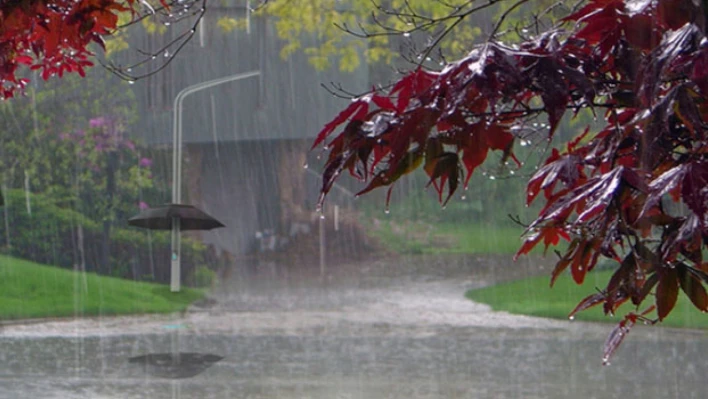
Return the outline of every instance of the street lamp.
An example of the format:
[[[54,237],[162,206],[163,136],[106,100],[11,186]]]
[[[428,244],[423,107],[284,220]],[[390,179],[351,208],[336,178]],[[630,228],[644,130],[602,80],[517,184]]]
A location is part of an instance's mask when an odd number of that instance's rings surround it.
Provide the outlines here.
[[[219,85],[234,81],[260,76],[260,71],[250,71],[204,82],[190,86],[180,91],[175,98],[173,106],[173,152],[172,201],[173,204],[181,204],[182,155],[182,105],[185,97],[196,92]],[[180,228],[180,222],[178,217],[173,218],[171,233],[171,271],[170,288],[172,292],[176,292],[180,291],[180,254],[181,249]]]

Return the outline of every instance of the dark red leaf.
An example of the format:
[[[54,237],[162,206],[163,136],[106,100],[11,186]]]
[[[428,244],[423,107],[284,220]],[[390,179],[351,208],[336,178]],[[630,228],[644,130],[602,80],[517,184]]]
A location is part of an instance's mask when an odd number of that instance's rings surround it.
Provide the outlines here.
[[[570,263],[573,258],[566,256],[558,261],[555,266],[551,277],[550,285],[552,288],[556,280],[564,270],[566,270]],[[571,244],[571,249],[569,249],[569,252],[572,251],[572,247],[577,246],[578,242],[579,241],[575,240]]]
[[[345,109],[336,116],[333,120],[326,124],[324,128],[319,132],[312,146],[313,149],[326,140],[327,137],[340,125],[351,117],[355,120],[361,120],[368,111],[369,103],[367,99],[360,99],[355,101],[354,101]]]
[[[428,185],[432,184],[439,180],[435,187],[439,195],[439,199],[443,204],[443,205],[447,203],[458,187],[460,175],[460,168],[458,154],[447,152],[440,155],[435,162],[431,173],[429,174],[430,178]],[[444,202],[442,199],[442,192],[447,181],[448,187],[448,194]]]
[[[658,316],[660,321],[664,319],[672,310],[676,303],[678,295],[678,289],[679,285],[677,272],[675,268],[665,267],[659,277],[656,293],[656,304]]]
[[[578,249],[574,253],[573,260],[570,266],[571,270],[571,275],[574,281],[579,285],[583,283],[587,270],[589,259],[592,254],[591,248],[585,240],[578,245]]]
[[[658,3],[658,15],[661,21],[667,25],[671,29],[677,29],[683,26],[693,18],[697,13],[701,12],[691,0],[660,0]]]
[[[635,323],[635,319],[628,315],[621,321],[620,321],[612,331],[606,340],[604,345],[603,356],[603,365],[609,365],[612,357],[628,334]]]
[[[708,311],[708,294],[701,281],[695,274],[688,271],[689,266],[684,265],[677,266],[679,282],[681,288],[697,309],[703,312]]]
[[[689,169],[688,173],[686,173],[682,182],[681,195],[683,202],[697,215],[704,215],[708,214],[708,192],[705,187],[708,187],[708,164],[701,162],[696,162],[687,164]]]
[[[393,103],[389,97],[383,96],[377,94],[373,94],[372,101],[380,108],[384,110],[391,111],[395,110],[396,108]]]
[[[595,306],[605,301],[605,293],[597,293],[588,296],[582,300],[568,316],[571,319],[573,319],[575,315],[579,312]]]

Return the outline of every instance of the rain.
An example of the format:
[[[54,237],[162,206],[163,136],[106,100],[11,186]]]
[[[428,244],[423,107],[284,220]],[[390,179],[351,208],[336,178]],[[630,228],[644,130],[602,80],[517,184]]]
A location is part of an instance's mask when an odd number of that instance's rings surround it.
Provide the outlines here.
[[[0,102],[0,160],[2,204],[0,230],[0,272],[6,292],[0,303],[0,398],[90,399],[97,398],[540,398],[704,398],[706,361],[699,355],[708,349],[705,331],[690,323],[701,315],[686,302],[680,302],[686,318],[669,327],[636,324],[608,366],[603,366],[603,345],[617,320],[607,316],[609,323],[496,309],[473,294],[487,287],[522,282],[513,293],[519,303],[536,304],[542,312],[553,307],[529,281],[543,277],[542,287],[580,301],[607,281],[589,274],[586,285],[548,288],[556,256],[535,251],[514,261],[525,227],[540,207],[525,205],[527,179],[550,151],[533,133],[548,130],[545,121],[518,127],[518,167],[499,154],[490,155],[461,195],[458,191],[443,209],[423,170],[412,173],[393,186],[389,206],[385,187],[357,196],[366,186],[345,175],[332,186],[321,209],[318,205],[328,151],[312,147],[317,133],[351,103],[351,98],[399,77],[397,69],[412,66],[402,56],[387,64],[366,60],[368,41],[351,34],[335,44],[303,27],[298,48],[288,49],[275,16],[257,12],[257,1],[215,1],[203,11],[172,2],[175,14],[160,15],[158,2],[144,0],[141,7],[162,19],[132,27],[119,42],[107,42],[113,51],[82,78],[73,74],[43,81],[35,71],[24,95]],[[430,39],[405,24],[406,30],[389,46],[401,55]],[[397,122],[384,112],[366,127],[372,139]],[[313,48],[349,48],[359,62],[341,66],[348,52],[320,56]],[[563,120],[556,140],[567,141],[576,134],[572,122]],[[441,71],[448,62],[432,52],[421,58]],[[477,75],[483,71],[481,62],[468,65]]]

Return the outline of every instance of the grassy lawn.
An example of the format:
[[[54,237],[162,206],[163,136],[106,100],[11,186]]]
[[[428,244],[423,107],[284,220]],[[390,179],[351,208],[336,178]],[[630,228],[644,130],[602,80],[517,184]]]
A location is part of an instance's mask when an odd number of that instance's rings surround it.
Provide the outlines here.
[[[32,262],[0,255],[0,320],[49,317],[111,315],[143,313],[166,313],[184,310],[192,302],[203,297],[204,291],[184,288],[180,293],[171,293],[168,286],[101,276],[91,273],[83,274],[68,270],[42,265]]]
[[[567,319],[568,315],[576,306],[581,299],[595,292],[595,287],[605,287],[611,275],[612,271],[594,271],[589,273],[584,284],[580,286],[576,285],[568,275],[560,276],[553,288],[549,288],[550,277],[536,277],[469,291],[466,293],[466,297],[477,302],[488,304],[495,310],[505,311],[516,314],[528,315],[561,319]],[[702,313],[695,308],[681,291],[676,307],[672,312],[660,325],[671,327],[694,328],[708,328],[708,315]],[[609,317],[604,315],[600,305],[577,314],[575,318],[578,320],[608,322],[614,323],[619,321],[621,316],[633,310],[631,304],[626,303],[619,309],[617,317]],[[651,319],[656,317],[655,312],[648,315]]]
[[[521,235],[523,231],[523,227],[485,225],[466,223],[428,223],[409,221],[402,222],[384,220],[379,222],[376,226],[369,226],[367,231],[390,249],[399,253],[426,254],[447,254],[451,253],[464,254],[515,254],[522,244]]]

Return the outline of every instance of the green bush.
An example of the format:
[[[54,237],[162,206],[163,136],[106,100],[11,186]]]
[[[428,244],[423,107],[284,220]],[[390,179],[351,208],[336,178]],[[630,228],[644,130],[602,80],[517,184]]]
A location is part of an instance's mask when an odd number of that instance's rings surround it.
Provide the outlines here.
[[[217,273],[205,266],[199,266],[194,269],[192,274],[188,281],[191,286],[198,288],[209,288],[216,282],[217,278]]]
[[[29,194],[30,213],[28,211],[26,193],[21,190],[7,190],[5,198],[5,206],[0,211],[0,247],[3,253],[37,262],[68,268],[81,264],[82,256],[87,270],[135,280],[149,280],[157,282],[168,282],[170,270],[170,233],[165,231],[151,231],[129,227],[126,222],[111,228],[110,251],[110,267],[99,267],[103,246],[103,235],[102,224],[93,221],[76,211],[58,206],[55,202],[40,194]],[[206,261],[206,248],[203,244],[188,238],[182,238],[182,277],[190,276],[196,265],[204,265]],[[81,246],[80,230],[84,238]]]

